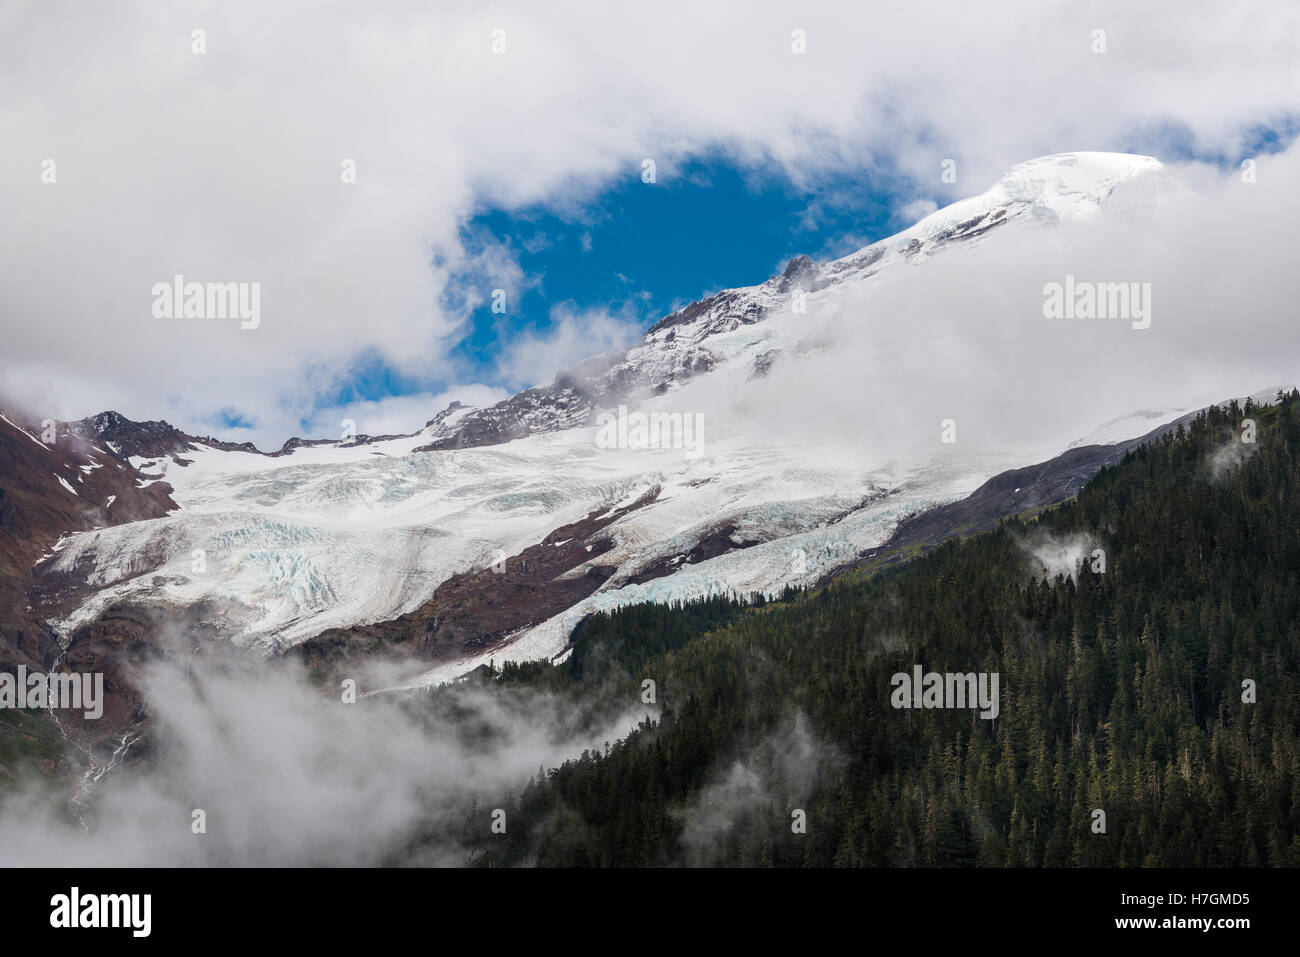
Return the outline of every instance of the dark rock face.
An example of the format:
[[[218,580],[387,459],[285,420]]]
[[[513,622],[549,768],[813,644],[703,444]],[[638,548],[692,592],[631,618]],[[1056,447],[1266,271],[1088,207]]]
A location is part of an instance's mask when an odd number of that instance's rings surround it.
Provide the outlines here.
[[[818,268],[808,255],[799,255],[790,260],[777,285],[777,291],[783,294],[801,290],[805,292],[811,292],[816,288],[820,277]]]
[[[326,631],[286,652],[288,658],[302,660],[317,679],[330,683],[347,675],[348,667],[389,657],[419,658],[432,666],[491,651],[522,629],[537,625],[591,594],[614,573],[613,567],[594,561],[613,546],[609,538],[600,532],[622,517],[655,501],[660,491],[656,486],[628,506],[599,515],[594,513],[577,522],[555,529],[541,542],[509,557],[497,568],[490,567],[456,575],[439,586],[431,599],[417,610],[392,621]]]
[[[251,454],[274,458],[288,455],[299,448],[336,444],[336,439],[308,439],[293,437],[285,441],[279,451],[263,452],[250,442],[236,443],[221,440],[212,436],[196,436],[185,433],[164,421],[135,422],[114,411],[107,411],[92,417],[59,425],[61,432],[101,448],[128,466],[130,457],[153,459],[168,457],[181,466],[186,466],[192,461],[184,456],[203,447]],[[348,439],[344,445],[362,445],[399,437],[390,435],[374,437],[362,434]]]
[[[129,457],[158,458],[165,456],[176,457],[195,448],[192,439],[164,421],[134,422],[113,411],[106,411],[95,416],[65,424],[63,431],[90,444],[97,445],[124,463]]]
[[[47,431],[10,413],[0,421],[0,671],[13,673],[20,664],[31,670],[48,671],[58,660],[60,671],[105,672],[105,716],[96,722],[75,718],[66,732],[77,735],[87,747],[113,734],[137,707],[128,682],[118,678],[122,663],[116,648],[71,644],[65,655],[53,630],[45,623],[34,567],[64,534],[158,517],[176,508],[169,484],[148,480],[124,461],[128,454],[156,454],[162,449],[182,451],[185,439],[164,423],[131,423],[112,412],[76,423],[57,423],[49,445],[38,440]],[[100,435],[112,435],[123,444],[117,452],[106,447]],[[110,630],[115,627],[111,621],[96,626]],[[128,631],[137,637],[143,632],[133,628]]]
[[[735,523],[721,523],[704,534],[689,551],[658,559],[626,579],[626,584],[643,584],[656,579],[669,576],[685,566],[709,560],[731,552],[748,548],[760,544],[759,540],[739,537]]]
[[[559,377],[555,385],[527,390],[493,406],[471,412],[462,421],[454,433],[415,450],[420,451],[437,451],[470,448],[499,444],[526,437],[531,434],[584,425],[595,412],[595,404],[590,394],[570,378]]]
[[[497,445],[534,435],[591,425],[598,412],[645,396],[662,393],[674,383],[711,371],[717,363],[713,355],[703,348],[689,347],[669,350],[664,362],[643,366],[630,358],[631,352],[610,353],[587,360],[559,374],[551,384],[525,390],[490,407],[469,411],[451,431],[414,451],[441,451]],[[428,424],[442,423],[452,411],[450,407]],[[757,315],[748,321],[759,321]]]
[[[690,323],[712,311],[714,307],[725,303],[728,298],[728,293],[723,293],[696,302],[666,317],[653,325],[648,331],[649,335]]]
[[[177,507],[170,497],[171,487],[164,482],[150,482],[138,471],[122,461],[122,456],[88,439],[80,423],[56,424],[50,445],[34,437],[46,434],[38,426],[25,430],[0,419],[0,568],[12,574],[25,574],[42,554],[49,550],[62,534],[157,517]],[[160,441],[172,442],[166,431],[159,431]],[[130,434],[111,425],[109,430],[120,436]]]
[[[440,424],[449,416],[455,413],[466,406],[459,400],[452,400],[445,410],[436,415],[425,423],[426,428]]]
[[[886,543],[865,553],[828,575],[827,581],[853,568],[868,567],[878,569],[906,561],[919,552],[928,551],[949,538],[966,536],[995,528],[1002,519],[1016,515],[1031,514],[1061,503],[1076,494],[1088,480],[1103,468],[1118,463],[1132,450],[1156,440],[1190,421],[1198,413],[1191,413],[1135,439],[1111,445],[1096,445],[1073,448],[1046,462],[1004,472],[991,478],[967,498],[919,513],[903,520]]]

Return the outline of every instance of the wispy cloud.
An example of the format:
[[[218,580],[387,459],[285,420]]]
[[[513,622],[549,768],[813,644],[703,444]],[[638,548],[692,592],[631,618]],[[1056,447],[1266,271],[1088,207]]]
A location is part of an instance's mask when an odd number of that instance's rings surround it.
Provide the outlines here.
[[[559,372],[583,359],[628,346],[637,341],[644,328],[644,320],[636,314],[620,315],[598,309],[579,310],[569,303],[558,305],[551,310],[550,325],[542,330],[527,328],[516,332],[505,348],[499,362],[500,373],[505,380],[524,388],[544,384]]]
[[[289,668],[239,665],[194,655],[187,663],[155,663],[140,679],[156,724],[151,759],[115,768],[92,789],[82,815],[88,831],[63,813],[63,795],[13,794],[0,811],[0,866],[367,866],[395,862],[459,865],[468,851],[458,839],[475,801],[486,817],[542,765],[553,767],[582,750],[622,736],[647,714],[643,708],[608,720],[576,721],[571,701],[544,694],[457,690],[459,723],[436,723],[389,697],[364,697],[346,705],[340,692],[313,688],[303,674]],[[192,832],[195,810],[204,812],[206,834]]]

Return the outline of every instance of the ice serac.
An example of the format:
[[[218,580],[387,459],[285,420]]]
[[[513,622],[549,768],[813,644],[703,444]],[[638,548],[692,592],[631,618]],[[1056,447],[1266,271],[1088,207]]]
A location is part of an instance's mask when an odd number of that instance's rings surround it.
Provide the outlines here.
[[[1096,216],[1116,190],[1161,169],[1152,157],[1073,152],[1022,163],[982,194],[945,207],[903,231],[830,263],[796,256],[780,274],[758,285],[721,291],[658,321],[632,349],[591,358],[544,384],[484,409],[453,404],[412,435],[325,441],[291,440],[273,454],[180,433],[164,423],[134,423],[114,417],[82,423],[81,430],[150,482],[165,483],[180,511],[121,525],[74,532],[36,566],[36,579],[56,583],[58,600],[42,607],[64,647],[93,632],[102,637],[107,614],[135,608],[183,623],[186,632],[270,655],[303,645],[313,663],[397,646],[427,664],[410,681],[442,681],[485,661],[561,654],[575,624],[592,611],[637,601],[666,601],[719,592],[772,591],[811,584],[886,542],[903,519],[969,495],[997,473],[1047,460],[1079,433],[1060,436],[1057,444],[866,458],[852,433],[810,444],[771,440],[773,408],[759,401],[782,372],[838,348],[837,323],[870,306],[879,284],[923,283],[928,261],[937,256],[983,255],[995,236]],[[595,439],[595,416],[620,405],[662,413],[708,411],[709,445],[692,457],[679,448],[603,449]],[[798,420],[797,393],[779,413]]]

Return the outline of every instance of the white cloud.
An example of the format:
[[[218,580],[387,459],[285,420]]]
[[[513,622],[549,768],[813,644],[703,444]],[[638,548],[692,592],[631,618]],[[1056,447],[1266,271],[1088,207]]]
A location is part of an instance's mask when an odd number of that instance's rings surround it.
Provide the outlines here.
[[[910,226],[934,212],[939,208],[937,203],[931,199],[920,198],[907,203],[900,207],[895,213],[895,218],[905,227]]]
[[[638,176],[642,157],[654,157],[663,183],[683,156],[720,148],[744,163],[779,163],[804,182],[830,167],[899,169],[938,194],[941,159],[958,160],[952,196],[979,192],[1009,166],[1030,156],[1070,149],[1119,147],[1145,129],[1184,130],[1198,146],[1233,151],[1247,127],[1274,121],[1300,103],[1295,47],[1300,8],[1263,2],[1201,7],[1190,17],[1180,2],[1056,4],[1019,0],[992,9],[963,2],[915,2],[890,8],[843,2],[794,11],[785,3],[661,4],[653,10],[563,2],[491,10],[467,1],[436,6],[231,2],[203,10],[138,2],[101,7],[55,0],[5,9],[0,37],[0,127],[6,131],[0,165],[0,301],[6,338],[0,371],[6,392],[43,415],[71,418],[112,406],[135,418],[167,417],[188,428],[232,404],[258,419],[266,442],[283,439],[318,393],[329,394],[356,355],[372,351],[405,373],[433,381],[465,381],[449,352],[463,328],[465,289],[445,306],[448,279],[483,253],[462,248],[459,226],[482,205],[546,202],[570,209],[613,178]],[[150,286],[179,272],[193,279],[259,281],[263,287],[262,328],[242,332],[232,322],[152,319]],[[791,54],[790,30],[807,30],[808,53]],[[505,55],[490,52],[490,33],[500,26],[508,35]],[[516,356],[505,363],[536,379],[547,373]],[[1091,30],[1107,30],[1108,53],[1091,53]],[[191,30],[207,30],[207,53],[191,53]],[[55,186],[38,179],[46,157],[58,164]],[[357,163],[356,185],[340,182],[345,158]],[[517,282],[508,254],[488,265]]]
[[[306,431],[309,436],[336,437],[342,434],[342,421],[351,420],[355,425],[356,433],[374,436],[405,434],[424,424],[453,401],[459,401],[466,405],[484,407],[508,397],[508,390],[482,384],[471,384],[434,393],[424,392],[375,400],[365,400],[324,408],[316,411]]]
[[[412,712],[388,697],[366,697],[349,706],[311,686],[299,669],[217,664],[192,654],[183,668],[160,659],[138,676],[150,705],[155,760],[121,766],[93,784],[84,831],[60,812],[64,797],[42,792],[17,794],[0,809],[0,866],[375,866],[394,861],[437,866],[462,866],[469,849],[462,836],[471,806],[494,808],[544,763],[548,767],[625,734],[655,710],[643,706],[618,715],[591,714],[563,697],[527,692],[489,693],[464,687],[455,692],[466,721],[485,733],[472,741],[447,722],[428,722],[428,706]],[[204,810],[206,831],[200,838],[190,830],[195,808]]]
[[[575,311],[572,304],[566,303],[553,308],[550,315],[551,323],[545,330],[528,329],[520,330],[506,347],[499,361],[499,369],[505,380],[522,388],[545,384],[558,372],[584,359],[632,345],[638,339],[643,327],[641,320],[634,316],[619,316],[599,309]]]

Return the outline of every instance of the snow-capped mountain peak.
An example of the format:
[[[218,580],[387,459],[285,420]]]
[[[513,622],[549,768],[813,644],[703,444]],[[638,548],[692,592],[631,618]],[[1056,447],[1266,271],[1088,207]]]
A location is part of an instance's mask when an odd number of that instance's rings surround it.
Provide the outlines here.
[[[1059,218],[1092,214],[1120,185],[1164,167],[1155,157],[1107,152],[1074,152],[1045,156],[1018,164],[981,197],[987,207],[1025,202],[1037,213],[1049,213]]]
[[[840,424],[844,410],[813,405],[800,413],[797,397],[815,395],[819,381],[770,397],[760,381],[842,348],[837,335],[866,333],[866,361],[912,361],[887,341],[891,331],[915,326],[840,323],[869,311],[877,289],[916,290],[931,256],[983,255],[988,238],[1011,229],[1040,229],[1096,213],[1117,189],[1161,168],[1151,157],[1075,152],[1020,163],[984,193],[940,209],[904,231],[827,264],[796,256],[779,275],[755,286],[724,290],[660,320],[631,350],[590,358],[543,385],[486,408],[452,405],[411,435],[289,442],[270,455],[114,418],[86,426],[99,437],[116,436],[132,467],[165,479],[179,510],[158,519],[73,534],[36,572],[67,587],[50,616],[64,642],[112,608],[139,604],[181,615],[194,632],[270,653],[308,642],[318,658],[376,635],[400,635],[429,660],[428,681],[453,676],[484,657],[548,657],[562,650],[574,625],[593,610],[644,600],[668,601],[721,591],[768,591],[814,583],[837,567],[883,544],[904,517],[968,495],[998,472],[1043,461],[1066,446],[1020,445],[927,449],[908,459],[865,451],[861,433]],[[602,410],[672,409],[693,416],[711,409],[708,449],[690,458],[677,449],[605,448],[591,428]],[[769,438],[771,415],[795,419],[794,433],[829,420],[836,425],[830,447]],[[519,589],[519,602],[499,600],[501,589]],[[851,388],[848,402],[871,403]],[[515,613],[532,601],[535,617]]]

